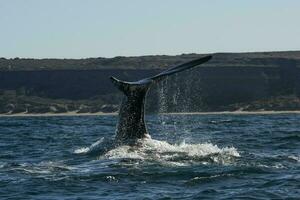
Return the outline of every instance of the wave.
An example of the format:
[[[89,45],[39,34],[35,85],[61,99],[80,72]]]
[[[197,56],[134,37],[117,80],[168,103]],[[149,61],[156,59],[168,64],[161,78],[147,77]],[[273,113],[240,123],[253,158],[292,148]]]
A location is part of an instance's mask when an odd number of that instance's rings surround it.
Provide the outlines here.
[[[299,162],[300,162],[300,155],[296,156],[294,155],[290,155],[292,156],[288,156],[288,158],[294,161]]]
[[[60,161],[41,161],[43,162],[35,163],[6,163],[1,165],[1,170],[5,172],[13,172],[15,171],[24,172],[24,173],[38,176],[40,175],[44,177],[45,176],[52,176],[58,173],[58,174],[63,172],[70,171],[74,169],[73,167],[67,165]]]
[[[103,137],[101,138],[94,143],[88,147],[81,147],[77,149],[74,150],[74,153],[77,154],[84,154],[91,153],[89,152],[95,151],[100,148],[100,146],[103,142],[104,138]]]
[[[108,151],[108,149],[112,148],[114,143],[113,139],[109,139],[102,137],[88,147],[81,147],[77,149],[74,150],[73,153],[78,154],[101,154],[103,152]]]

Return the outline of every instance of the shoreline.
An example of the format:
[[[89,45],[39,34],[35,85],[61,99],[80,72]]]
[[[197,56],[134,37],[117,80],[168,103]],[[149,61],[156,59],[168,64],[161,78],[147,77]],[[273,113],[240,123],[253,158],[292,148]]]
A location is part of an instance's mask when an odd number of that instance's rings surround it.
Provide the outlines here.
[[[161,113],[159,114],[166,115],[220,115],[224,114],[233,115],[257,115],[263,115],[280,114],[300,114],[300,110],[295,110],[297,111],[227,111],[209,112],[191,112],[173,113]]]
[[[282,114],[300,114],[300,110],[295,110],[297,111],[230,111],[210,112],[190,112],[170,113],[159,113],[156,115],[261,115]],[[0,117],[41,117],[62,116],[114,116],[119,114],[117,112],[111,113],[98,112],[94,113],[82,113],[70,112],[67,112],[63,113],[26,113],[6,114],[0,114]]]

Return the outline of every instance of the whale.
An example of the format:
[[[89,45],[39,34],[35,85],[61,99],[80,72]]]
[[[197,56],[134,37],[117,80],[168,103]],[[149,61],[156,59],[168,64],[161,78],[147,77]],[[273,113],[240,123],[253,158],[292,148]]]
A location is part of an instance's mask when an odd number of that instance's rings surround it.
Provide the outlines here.
[[[115,140],[115,145],[132,145],[136,144],[137,140],[151,137],[147,129],[145,121],[145,109],[146,97],[148,92],[152,85],[157,83],[163,80],[169,76],[183,71],[188,70],[200,65],[209,61],[212,57],[211,55],[207,56],[196,59],[190,61],[170,68],[156,75],[136,81],[131,82],[125,81],[120,80],[112,76],[110,78],[113,84],[123,93],[123,98],[119,110],[117,127],[116,128],[114,142]]]

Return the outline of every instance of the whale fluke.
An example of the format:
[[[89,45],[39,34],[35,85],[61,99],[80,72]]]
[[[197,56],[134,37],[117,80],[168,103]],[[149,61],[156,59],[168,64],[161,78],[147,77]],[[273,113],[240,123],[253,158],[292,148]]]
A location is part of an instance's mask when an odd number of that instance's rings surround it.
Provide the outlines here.
[[[196,66],[206,62],[210,60],[213,56],[206,56],[174,67],[164,71],[154,76],[143,79],[133,82],[121,81],[114,77],[111,77],[113,84],[121,91],[125,94],[124,98],[123,98],[119,112],[119,120],[116,131],[116,142],[122,144],[124,143],[129,144],[134,144],[138,138],[139,139],[144,138],[149,136],[145,123],[144,118],[144,112],[145,98],[150,87],[154,83],[158,82],[162,80],[168,76],[182,71],[190,69]]]

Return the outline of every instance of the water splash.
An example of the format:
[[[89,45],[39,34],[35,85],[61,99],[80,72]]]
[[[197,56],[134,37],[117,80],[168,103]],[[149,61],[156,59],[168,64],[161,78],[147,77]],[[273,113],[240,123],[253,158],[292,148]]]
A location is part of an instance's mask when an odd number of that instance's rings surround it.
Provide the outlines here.
[[[178,165],[176,166],[195,164],[199,163],[203,164],[214,163],[224,164],[228,164],[236,157],[240,157],[240,155],[234,147],[230,147],[220,148],[216,145],[210,143],[194,144],[187,144],[183,142],[179,144],[171,144],[167,142],[150,139],[139,140],[137,146],[128,146],[126,145],[118,147],[107,152],[103,157],[110,159],[136,159],[148,162],[157,162],[166,165]]]
[[[104,137],[101,138],[88,147],[81,147],[77,149],[74,150],[74,153],[77,154],[86,154],[99,151],[100,150],[103,148],[103,144],[105,144],[104,139]]]

